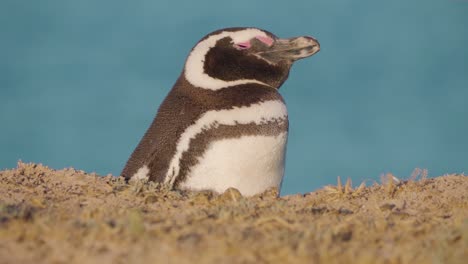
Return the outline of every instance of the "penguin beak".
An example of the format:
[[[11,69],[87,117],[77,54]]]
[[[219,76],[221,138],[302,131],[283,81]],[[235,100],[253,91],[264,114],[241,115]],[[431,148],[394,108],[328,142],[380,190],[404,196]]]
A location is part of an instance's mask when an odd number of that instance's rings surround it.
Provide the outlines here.
[[[277,63],[281,61],[287,61],[291,63],[297,60],[311,56],[318,52],[320,50],[320,46],[319,42],[315,39],[311,37],[307,36],[298,37],[286,39],[276,39],[273,44],[265,50],[258,52],[257,55],[268,61],[273,63]]]

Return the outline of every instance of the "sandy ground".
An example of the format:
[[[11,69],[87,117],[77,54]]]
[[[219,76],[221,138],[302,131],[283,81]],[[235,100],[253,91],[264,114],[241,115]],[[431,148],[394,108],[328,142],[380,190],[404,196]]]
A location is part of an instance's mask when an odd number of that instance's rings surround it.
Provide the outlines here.
[[[431,179],[414,175],[410,180],[398,182],[389,178],[382,184],[353,188],[348,184],[337,184],[311,193],[281,197],[273,190],[251,198],[244,198],[235,189],[218,196],[209,192],[193,193],[168,190],[153,183],[138,183],[127,184],[120,179],[112,176],[101,177],[72,169],[53,170],[41,165],[19,163],[17,169],[0,171],[0,263],[378,263],[467,263],[468,255],[468,177],[461,175],[448,175]]]

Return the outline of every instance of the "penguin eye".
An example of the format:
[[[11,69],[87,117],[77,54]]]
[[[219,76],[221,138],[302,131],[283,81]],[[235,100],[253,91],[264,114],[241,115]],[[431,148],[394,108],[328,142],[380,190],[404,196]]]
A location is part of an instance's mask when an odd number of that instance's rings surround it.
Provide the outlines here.
[[[251,46],[251,45],[250,41],[245,41],[247,42],[235,43],[234,46],[235,48],[240,50],[244,50],[250,48]]]

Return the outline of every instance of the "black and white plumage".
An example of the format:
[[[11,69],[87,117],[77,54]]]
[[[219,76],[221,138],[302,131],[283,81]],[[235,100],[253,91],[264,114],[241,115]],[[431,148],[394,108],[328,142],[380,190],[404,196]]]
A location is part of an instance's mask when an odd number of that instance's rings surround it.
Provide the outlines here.
[[[288,118],[286,106],[278,90],[287,77],[294,61],[310,56],[319,51],[319,43],[311,37],[299,37],[281,40],[271,33],[255,28],[229,28],[216,31],[206,36],[195,45],[188,57],[183,72],[161,105],[154,120],[128,161],[121,174],[127,179],[147,179],[168,184],[172,187],[193,190],[210,190],[221,192],[230,187],[236,188],[244,195],[252,195],[262,192],[271,187],[280,187],[283,178],[288,128]]]

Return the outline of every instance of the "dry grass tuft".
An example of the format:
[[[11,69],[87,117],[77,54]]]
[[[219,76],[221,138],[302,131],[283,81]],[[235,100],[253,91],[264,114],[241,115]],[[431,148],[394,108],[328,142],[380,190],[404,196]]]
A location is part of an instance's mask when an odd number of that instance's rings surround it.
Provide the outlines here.
[[[324,189],[326,192],[330,194],[338,197],[353,196],[353,197],[357,196],[361,194],[365,188],[365,182],[363,182],[355,189],[353,189],[352,184],[352,179],[348,178],[344,186],[342,185],[341,178],[339,175],[337,178],[337,186],[333,186],[329,185],[325,186]]]
[[[416,180],[419,176],[420,180],[426,180],[428,176],[428,170],[426,169],[415,168],[412,173],[409,179],[411,181],[416,181]]]

